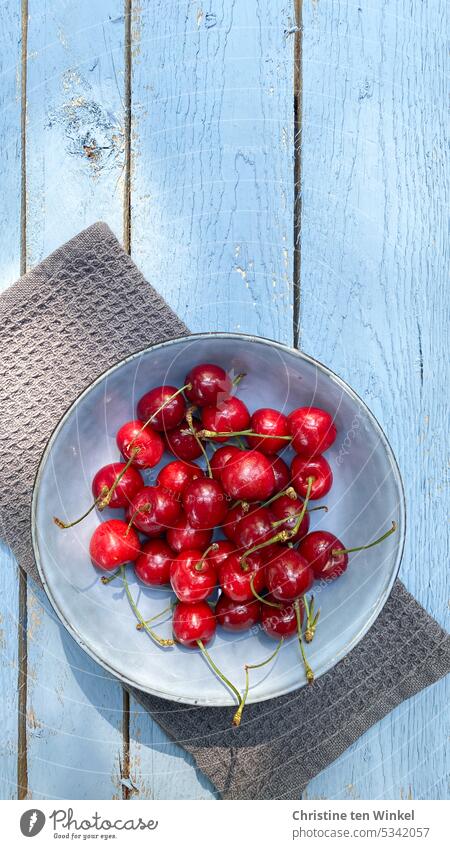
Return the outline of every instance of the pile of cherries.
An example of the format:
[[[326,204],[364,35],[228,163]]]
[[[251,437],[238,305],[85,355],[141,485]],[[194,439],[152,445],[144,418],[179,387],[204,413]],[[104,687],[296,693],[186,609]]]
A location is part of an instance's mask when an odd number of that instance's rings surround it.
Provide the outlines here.
[[[323,455],[336,439],[336,428],[328,411],[310,406],[298,408],[286,415],[275,409],[263,408],[251,413],[235,393],[244,374],[232,380],[223,368],[214,364],[199,364],[190,370],[181,389],[167,384],[151,389],[137,403],[137,418],[122,425],[117,434],[117,444],[124,460],[102,467],[91,482],[95,501],[84,515],[70,523],[54,520],[61,528],[73,527],[94,509],[101,511],[107,507],[125,511],[125,518],[104,520],[95,530],[90,541],[90,556],[95,567],[112,574],[102,579],[104,583],[120,576],[141,630],[145,630],[160,647],[179,645],[201,649],[217,675],[221,677],[239,700],[233,723],[239,724],[248,690],[248,663],[245,667],[246,689],[242,695],[218,669],[205,647],[213,639],[217,626],[234,633],[260,625],[267,635],[279,641],[274,653],[264,663],[273,660],[285,638],[297,633],[308,682],[315,678],[306,658],[304,642],[312,641],[320,613],[314,611],[314,599],[306,596],[316,579],[334,580],[347,569],[349,552],[376,545],[395,530],[395,525],[376,542],[348,550],[336,536],[326,530],[309,531],[311,502],[326,496],[334,481],[329,463]],[[168,608],[172,615],[173,639],[163,639],[156,633],[154,623],[165,611],[146,621],[132,596],[124,568],[132,562],[136,576],[145,586],[158,587],[170,584],[177,601]],[[158,466],[166,450],[175,457],[160,470],[154,484],[147,486],[140,472]],[[289,469],[278,453],[289,446],[296,452]],[[194,461],[202,457],[204,469]]]

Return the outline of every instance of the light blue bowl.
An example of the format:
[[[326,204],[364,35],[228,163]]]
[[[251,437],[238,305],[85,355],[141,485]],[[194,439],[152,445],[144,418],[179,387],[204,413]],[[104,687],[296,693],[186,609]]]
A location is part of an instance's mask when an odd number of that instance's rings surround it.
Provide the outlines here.
[[[201,362],[216,362],[235,374],[245,372],[247,376],[239,385],[239,395],[252,411],[266,405],[286,412],[308,403],[327,409],[334,417],[338,433],[334,446],[326,453],[334,474],[334,485],[326,500],[329,511],[312,513],[312,529],[319,526],[334,532],[348,547],[363,544],[381,535],[395,519],[399,530],[378,547],[351,555],[348,569],[338,580],[313,588],[321,614],[316,636],[308,648],[309,661],[317,677],[333,667],[360,641],[382,610],[399,569],[405,535],[405,509],[403,487],[394,455],[377,421],[352,389],[324,366],[313,359],[270,340],[239,334],[198,334],[160,344],[130,356],[103,374],[75,401],[58,424],[44,452],[35,483],[32,510],[32,526],[35,555],[44,587],[57,614],[74,638],[99,663],[125,683],[171,700],[206,705],[225,705],[234,702],[226,687],[211,672],[199,652],[177,647],[163,650],[135,628],[136,621],[118,579],[105,586],[91,564],[88,551],[90,536],[101,519],[94,511],[82,524],[63,532],[52,522],[53,515],[73,519],[91,503],[91,481],[98,468],[119,458],[114,436],[122,423],[135,417],[136,402],[145,391],[164,382],[181,386],[190,367]],[[213,659],[239,689],[244,685],[244,663],[258,663],[272,652],[276,644],[259,630],[233,636],[219,629],[210,649]],[[248,701],[260,701],[295,690],[306,683],[295,637],[284,644],[274,664],[253,673]],[[137,583],[129,566],[130,587],[147,619],[168,605],[171,595],[167,589],[148,589]],[[160,635],[170,635],[170,621],[160,627]],[[148,480],[155,480],[158,468],[146,473]],[[120,511],[109,511],[109,516],[120,517]],[[292,451],[287,449],[284,457],[289,461]]]

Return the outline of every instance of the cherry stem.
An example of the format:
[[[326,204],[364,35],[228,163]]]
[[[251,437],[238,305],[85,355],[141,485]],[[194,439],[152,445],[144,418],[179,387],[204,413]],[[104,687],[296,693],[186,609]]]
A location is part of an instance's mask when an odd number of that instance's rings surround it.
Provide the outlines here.
[[[53,521],[59,528],[63,529],[67,529],[72,527],[83,521],[97,506],[100,502],[105,496],[108,492],[108,489],[105,485],[102,489],[100,494],[97,498],[85,513],[75,520],[69,523],[64,522],[56,516],[53,517]]]
[[[201,639],[197,639],[197,644],[208,663],[216,674],[227,686],[233,693],[236,697],[239,704],[241,700],[241,695],[237,689],[226,677],[219,669],[214,662],[211,656],[205,647],[203,642]]]
[[[186,389],[192,389],[192,385],[188,383],[183,386],[165,400],[150,417],[142,426],[131,442],[129,447],[132,447],[135,441],[142,432],[169,403]]]
[[[297,498],[297,494],[295,490],[291,485],[288,488],[277,493],[269,499],[260,505],[262,507],[266,507],[273,503],[281,497],[286,495],[293,500]]]
[[[291,436],[281,436],[269,434],[263,434],[254,432],[250,429],[236,432],[218,432],[206,429],[202,429],[197,432],[198,437],[201,439],[213,439],[219,437],[234,437],[247,436],[271,439],[280,439],[290,441],[294,438]]]
[[[257,664],[245,664],[244,668],[246,681],[245,684],[245,689],[241,699],[240,704],[233,718],[232,724],[237,727],[240,725],[245,704],[247,699],[249,688],[249,669],[257,669],[262,667],[274,660],[278,653],[283,643],[284,639],[282,636],[274,652],[265,660]]]
[[[308,477],[308,485],[302,509],[293,528],[289,529],[285,528],[277,533],[270,539],[254,546],[247,550],[241,558],[241,564],[244,569],[246,568],[246,560],[249,555],[261,549],[280,542],[287,542],[296,535],[300,527],[306,511],[312,488],[315,479],[312,477]],[[284,518],[283,522],[287,522]]]
[[[303,663],[308,684],[312,684],[314,680],[314,674],[307,660],[303,642],[301,620],[299,604],[299,600],[297,598],[294,602],[294,607],[296,615],[298,639],[302,656]]]
[[[232,386],[237,387],[242,380],[242,379],[246,377],[248,375],[245,373],[240,373],[232,379]]]
[[[105,585],[109,583],[117,577],[120,577],[121,573],[121,568],[119,567],[116,571],[108,576],[105,575],[101,577],[101,583]]]
[[[245,514],[248,512],[250,506],[249,503],[243,500],[237,500],[232,504],[230,509],[233,509],[242,504],[242,508]]]
[[[205,459],[209,478],[212,480],[213,476],[209,459],[206,451],[194,427],[192,415],[195,408],[192,407],[187,410],[185,418],[188,424],[190,433],[193,435]]]
[[[134,510],[128,523],[127,529],[124,536],[128,536],[130,530],[136,516],[140,513],[146,514],[152,509],[152,505],[149,501],[141,506]]]
[[[164,647],[174,646],[174,640],[168,639],[160,638],[153,629],[151,629],[144,619],[135,602],[132,596],[126,576],[125,566],[121,566],[120,569],[124,588],[131,607],[135,615],[142,627],[157,644]]]
[[[250,587],[253,594],[256,599],[265,604],[271,607],[274,607],[279,609],[283,608],[281,604],[275,603],[267,600],[256,592],[254,585],[254,573],[250,578]]]
[[[124,467],[116,477],[110,488],[103,486],[99,495],[90,507],[82,516],[70,523],[65,523],[56,517],[52,519],[58,527],[65,529],[72,527],[84,520],[95,507],[100,511],[101,511],[110,504],[111,499],[120,481],[134,460],[140,449],[136,447],[131,453],[131,455]]]
[[[172,611],[173,607],[173,602],[168,607],[156,614],[152,617],[144,621],[146,626],[147,625],[159,618],[166,613]],[[139,621],[136,625],[136,629],[140,631],[144,629],[144,624]]]
[[[204,562],[208,555],[210,551],[214,551],[218,549],[218,544],[214,542],[206,549],[201,558],[195,565],[195,567],[194,567],[196,571],[200,572],[202,571]]]
[[[314,596],[311,595],[309,602],[305,594],[303,597],[303,601],[307,617],[306,626],[304,634],[305,640],[308,643],[312,642],[316,629],[320,614],[320,610],[319,609],[314,617]]]
[[[332,549],[332,555],[335,556],[357,552],[363,550],[369,549],[372,547],[376,546],[387,538],[395,532],[397,528],[397,524],[394,520],[390,529],[380,537],[368,544],[356,547],[345,549]]]

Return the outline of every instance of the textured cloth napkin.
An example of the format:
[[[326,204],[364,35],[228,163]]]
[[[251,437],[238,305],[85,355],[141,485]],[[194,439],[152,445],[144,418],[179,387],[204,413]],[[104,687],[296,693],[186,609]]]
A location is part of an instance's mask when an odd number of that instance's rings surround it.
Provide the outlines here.
[[[92,379],[122,357],[145,346],[188,333],[187,328],[146,281],[105,224],[95,224],[77,236],[0,295],[2,339],[0,386],[1,415],[0,530],[2,538],[10,545],[22,567],[39,582],[32,551],[30,524],[30,507],[34,476],[42,452],[54,427],[71,402]],[[394,707],[450,671],[450,638],[398,581],[380,616],[362,641],[343,661],[308,688],[259,704],[248,705],[240,729],[230,728],[231,708],[200,708],[176,704],[132,689],[133,695],[175,741],[189,751],[223,798],[248,799],[297,798],[309,780],[340,755],[346,748]]]

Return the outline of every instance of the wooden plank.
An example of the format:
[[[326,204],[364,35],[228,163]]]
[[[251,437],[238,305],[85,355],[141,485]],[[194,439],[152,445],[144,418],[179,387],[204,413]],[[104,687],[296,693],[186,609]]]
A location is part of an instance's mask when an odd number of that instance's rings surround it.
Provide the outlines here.
[[[131,235],[132,257],[193,330],[242,330],[292,342],[292,267],[293,167],[292,121],[293,99],[293,43],[284,33],[292,24],[290,2],[221,4],[215,0],[206,7],[188,2],[156,2],[135,10],[132,22],[132,93],[133,115],[132,150]],[[212,798],[212,788],[202,775],[196,775],[191,761],[164,736],[156,724],[132,701],[130,729],[131,776],[139,791],[132,798]]]
[[[124,21],[122,0],[111,0],[107,12],[101,0],[81,0],[76,4],[44,4],[31,0],[29,5],[27,115],[27,266],[34,265],[58,245],[95,220],[103,217],[120,237],[122,227],[124,146]],[[29,795],[35,798],[121,798],[120,761],[122,755],[122,689],[116,681],[105,674],[74,642],[56,620],[42,591],[30,583],[28,594],[28,708],[27,715]]]
[[[449,191],[444,155],[445,137],[446,2],[438,0],[372,4],[324,1],[303,5],[303,105],[300,341],[303,349],[322,360],[351,383],[370,406],[388,433],[402,470],[409,513],[409,531],[401,575],[411,592],[448,628],[449,556],[444,499],[448,489],[448,470],[444,440],[448,424],[442,398],[448,394],[449,375],[448,344],[449,309],[446,291],[445,212]],[[309,798],[354,798],[447,797],[450,682],[444,681],[398,708],[308,786]]]
[[[0,170],[0,230],[2,234],[2,262],[0,268],[0,290],[18,278],[20,270],[21,170],[21,23],[20,10],[14,4],[7,4],[2,10],[0,33],[0,133],[3,166]],[[5,544],[0,544],[0,595],[1,601],[0,624],[0,691],[3,695],[0,714],[0,755],[1,769],[0,798],[5,799],[17,798],[17,724],[18,702],[17,694],[18,660],[18,629],[19,609],[17,564]]]

